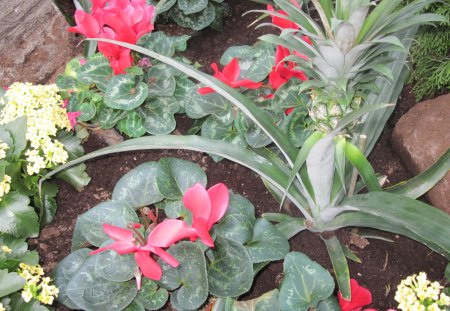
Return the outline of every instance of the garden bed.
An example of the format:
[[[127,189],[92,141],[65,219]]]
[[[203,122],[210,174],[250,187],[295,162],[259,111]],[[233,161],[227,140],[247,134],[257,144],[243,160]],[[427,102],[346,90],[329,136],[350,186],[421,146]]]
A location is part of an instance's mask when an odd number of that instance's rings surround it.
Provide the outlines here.
[[[58,212],[54,221],[43,229],[38,239],[29,242],[39,253],[45,271],[52,271],[56,264],[69,254],[73,229],[77,216],[99,203],[111,198],[112,189],[120,177],[141,163],[157,160],[163,157],[176,157],[196,162],[207,172],[209,186],[223,181],[231,190],[248,198],[254,205],[258,216],[265,212],[278,212],[278,204],[271,196],[259,178],[252,171],[226,160],[215,164],[208,155],[195,152],[162,150],[156,151],[130,152],[103,157],[87,162],[87,172],[92,179],[89,185],[80,193],[65,183],[57,181],[60,191],[57,197]],[[371,307],[383,310],[397,306],[393,298],[397,286],[401,280],[407,276],[424,270],[432,280],[441,280],[447,261],[418,242],[396,235],[374,232],[393,242],[370,239],[368,245],[349,230],[341,230],[338,234],[348,241],[348,245],[363,262],[359,264],[349,261],[350,273],[361,285],[370,289],[373,295],[373,303]],[[261,7],[249,1],[228,0],[232,12],[226,19],[223,33],[209,29],[198,32],[190,40],[185,56],[202,64],[205,71],[210,72],[209,64],[218,60],[227,47],[242,44],[253,44],[259,36],[269,31],[267,27],[256,29],[247,26],[255,19],[256,14],[240,15],[249,10]],[[390,135],[395,122],[410,108],[415,104],[414,98],[409,93],[409,88],[405,87],[393,116],[371,155],[370,160],[377,173],[388,175],[388,184],[394,184],[410,177],[408,170],[403,166],[390,145]],[[290,240],[291,250],[303,252],[332,272],[331,264],[323,243],[318,236],[308,232],[304,232]],[[256,297],[278,286],[283,277],[282,272],[282,262],[277,262],[270,265],[256,277],[251,292],[245,295],[245,299]],[[92,136],[84,145],[86,153],[104,147],[102,142]],[[183,134],[190,126],[190,120],[184,117],[178,117],[177,130]],[[164,25],[160,27],[172,34],[186,33],[186,31],[172,25]],[[57,310],[65,310],[64,306],[58,305]],[[295,215],[296,211],[293,206],[290,212]],[[171,310],[170,306],[166,306],[164,310]]]

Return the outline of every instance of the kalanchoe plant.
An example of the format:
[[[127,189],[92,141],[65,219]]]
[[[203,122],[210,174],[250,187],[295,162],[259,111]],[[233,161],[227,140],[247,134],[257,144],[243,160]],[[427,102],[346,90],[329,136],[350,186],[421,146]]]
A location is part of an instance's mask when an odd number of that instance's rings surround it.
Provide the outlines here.
[[[219,297],[236,297],[248,291],[252,284],[254,275],[261,265],[269,261],[283,259],[289,251],[289,244],[286,237],[265,219],[255,219],[255,209],[247,199],[228,190],[224,184],[217,184],[206,190],[207,179],[203,170],[193,163],[173,158],[164,158],[157,162],[149,162],[139,165],[121,178],[114,189],[111,201],[101,203],[78,217],[72,241],[72,253],[59,264],[54,273],[55,282],[60,290],[59,301],[71,308],[89,310],[107,310],[113,306],[115,310],[121,310],[131,305],[152,310],[160,309],[167,301],[169,291],[172,306],[178,310],[195,310],[205,303],[210,294]],[[158,217],[150,210],[153,203],[169,218],[157,223]],[[92,246],[100,248],[94,250],[87,248]],[[102,289],[98,292],[99,283]]]
[[[13,311],[30,310],[49,310],[42,305],[52,305],[54,298],[58,296],[58,289],[53,285],[50,278],[44,276],[44,270],[38,265],[39,257],[36,251],[29,251],[27,244],[23,238],[16,238],[7,234],[0,233],[0,310],[9,310]]]
[[[34,237],[38,235],[40,225],[48,224],[53,218],[56,211],[56,204],[55,197],[59,189],[54,183],[45,183],[42,188],[42,193],[38,192],[38,180],[58,164],[62,164],[84,154],[80,142],[71,132],[72,128],[71,121],[77,113],[66,113],[65,105],[58,92],[56,85],[34,85],[27,83],[13,83],[0,99],[1,106],[0,117],[0,233],[6,233],[19,237]],[[89,182],[84,163],[58,176],[70,183],[76,188],[80,190]]]

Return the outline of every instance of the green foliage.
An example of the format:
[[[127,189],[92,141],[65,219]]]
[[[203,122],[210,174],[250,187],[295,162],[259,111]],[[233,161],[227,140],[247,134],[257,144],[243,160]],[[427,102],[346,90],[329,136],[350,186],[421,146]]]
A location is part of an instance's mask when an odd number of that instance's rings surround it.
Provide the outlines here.
[[[427,12],[439,14],[445,17],[448,21],[435,25],[430,25],[422,26],[418,32],[411,48],[411,70],[409,82],[413,84],[412,90],[418,102],[425,97],[431,97],[440,92],[446,90],[450,90],[450,57],[448,52],[450,49],[450,33],[448,20],[450,19],[450,6],[448,2],[443,1],[432,4],[427,8]]]
[[[222,25],[225,12],[228,8],[224,2],[224,0],[164,0],[166,1],[158,0],[147,0],[147,3],[153,5],[157,8],[157,12],[161,19],[169,19],[174,21],[180,26],[194,30],[200,30],[209,26],[222,31],[223,25]]]
[[[73,253],[60,262],[54,273],[55,282],[61,292],[58,300],[71,309],[104,310],[113,306],[116,311],[128,308],[144,308],[155,310],[163,306],[169,298],[173,307],[178,310],[194,310],[200,308],[210,294],[220,297],[236,297],[248,291],[252,285],[255,272],[253,263],[265,262],[282,259],[289,251],[289,241],[270,223],[263,219],[256,220],[254,207],[248,200],[239,195],[230,193],[229,207],[213,231],[215,248],[209,250],[199,243],[181,241],[171,246],[167,251],[178,260],[179,264],[176,268],[162,260],[158,260],[163,272],[161,280],[154,282],[145,278],[141,289],[137,292],[134,280],[137,266],[133,254],[120,255],[111,250],[89,257],[88,245],[103,247],[112,243],[103,230],[104,223],[127,229],[129,224],[142,222],[148,233],[153,229],[148,227],[148,220],[138,217],[137,212],[147,205],[155,203],[166,212],[166,216],[178,218],[179,214],[168,211],[169,207],[175,204],[183,206],[181,199],[186,191],[196,183],[207,184],[206,175],[200,167],[188,161],[172,158],[164,158],[157,162],[149,162],[142,164],[125,174],[116,184],[111,201],[103,202],[78,217],[73,236]]]
[[[18,270],[21,263],[32,266],[38,265],[39,257],[38,252],[28,250],[28,246],[24,238],[17,238],[8,234],[0,233],[0,302],[7,310],[18,311],[26,310],[35,311],[43,311],[48,310],[45,306],[41,305],[39,301],[35,299],[31,299],[28,303],[21,297],[21,292],[27,282],[23,277],[19,275]]]
[[[154,135],[171,133],[175,128],[176,124],[174,115],[183,109],[183,95],[189,86],[190,81],[178,71],[172,70],[165,65],[155,61],[135,56],[136,62],[141,65],[128,68],[125,74],[114,75],[108,60],[102,54],[98,53],[86,58],[86,63],[80,65],[80,58],[75,58],[68,63],[65,73],[57,78],[57,84],[61,89],[74,91],[69,98],[68,111],[81,111],[77,121],[92,123],[103,129],[108,129],[115,127],[121,132],[130,137],[139,137],[148,133]],[[184,51],[189,37],[185,35],[173,37],[168,36],[161,32],[153,32],[140,37],[138,44],[144,47],[154,49],[168,56],[174,56],[176,52]]]
[[[26,162],[26,152],[31,149],[25,135],[27,131],[27,118],[23,116],[4,125],[0,125],[0,141],[8,146],[4,156],[0,161],[0,168],[2,195],[0,202],[0,233],[7,233],[19,237],[36,237],[39,232],[40,226],[50,223],[53,219],[57,208],[55,198],[59,188],[55,185],[47,182],[42,185],[41,189],[38,188],[38,180],[52,168],[51,162],[46,169],[41,169],[38,174],[31,175],[27,173]],[[71,134],[60,132],[57,137],[64,146],[70,159],[74,159],[84,153],[79,140]],[[63,173],[60,177],[80,189],[89,182],[89,178],[84,170],[84,164]]]

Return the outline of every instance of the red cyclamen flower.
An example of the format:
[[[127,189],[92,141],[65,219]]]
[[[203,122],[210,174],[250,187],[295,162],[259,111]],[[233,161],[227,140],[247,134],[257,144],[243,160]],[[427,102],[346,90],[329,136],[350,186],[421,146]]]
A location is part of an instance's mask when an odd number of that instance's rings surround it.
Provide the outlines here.
[[[75,32],[83,34],[89,38],[105,38],[135,44],[140,37],[146,33],[151,32],[154,28],[152,22],[155,13],[152,5],[146,5],[146,0],[92,0],[92,6],[91,13],[87,13],[81,10],[77,10],[75,14],[75,18],[77,26],[67,29],[71,32]],[[125,73],[125,69],[132,65],[133,60],[130,54],[131,50],[120,46],[99,41],[98,46],[100,52],[109,59],[115,74]]]
[[[242,80],[238,80],[240,75],[240,67],[237,59],[235,57],[224,67],[222,72],[220,72],[216,63],[211,64],[211,68],[215,71],[214,77],[226,84],[234,88],[241,87],[245,87],[251,89],[258,89],[262,84],[262,82],[256,82],[246,79]],[[215,92],[212,88],[208,87],[203,87],[198,89],[198,93],[203,95]]]
[[[294,77],[303,81],[308,79],[304,72],[300,70],[294,69],[295,65],[292,61],[286,61],[282,62],[283,59],[291,54],[289,49],[285,48],[278,44],[275,57],[275,66],[272,67],[272,70],[269,74],[269,83],[275,90],[277,89]],[[294,52],[294,56],[295,55],[304,59],[307,57],[297,52]]]
[[[372,303],[372,296],[369,290],[359,285],[355,279],[350,279],[351,295],[351,299],[347,300],[343,298],[340,292],[338,294],[338,300],[342,311],[360,311],[364,305],[368,305]]]

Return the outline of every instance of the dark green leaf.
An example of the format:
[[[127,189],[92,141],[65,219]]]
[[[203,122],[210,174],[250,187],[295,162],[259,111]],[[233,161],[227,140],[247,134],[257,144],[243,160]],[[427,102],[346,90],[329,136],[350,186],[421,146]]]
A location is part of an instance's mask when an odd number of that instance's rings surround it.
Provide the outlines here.
[[[290,311],[307,310],[311,307],[316,307],[320,301],[326,299],[333,293],[334,287],[334,283],[333,279],[327,270],[301,253],[295,252],[291,252],[285,257],[284,266],[284,279],[280,290],[279,299],[281,310],[286,311]]]
[[[199,308],[206,300],[208,296],[208,282],[206,268],[206,261],[202,250],[194,243],[182,241],[171,247],[168,252],[178,260],[180,264],[177,268],[173,268],[166,263],[159,261],[163,270],[163,275],[160,281],[167,289],[171,290],[176,289],[171,296],[171,300],[173,307],[179,310],[185,309],[190,310]]]
[[[158,310],[164,306],[169,296],[167,290],[163,288],[159,288],[157,284],[149,279],[145,277],[142,281],[142,286],[135,299],[135,301],[139,302],[146,310]]]
[[[72,309],[79,309],[80,307],[73,302],[68,296],[66,291],[67,285],[77,272],[78,270],[85,262],[89,257],[90,249],[83,248],[72,253],[59,262],[55,269],[53,273],[53,278],[55,285],[60,291],[58,298],[59,302]]]
[[[200,12],[206,8],[208,4],[208,0],[178,0],[178,8],[183,11],[183,13],[187,15]]]
[[[70,299],[83,310],[101,311],[122,310],[131,303],[137,294],[136,283],[134,280],[126,282],[113,282],[99,276],[95,271],[95,267],[96,257],[89,257],[76,272],[67,285],[66,291]]]
[[[103,230],[103,224],[108,224],[124,228],[126,228],[129,223],[138,223],[139,220],[134,210],[125,203],[121,202],[110,201],[108,202],[103,202],[97,205],[78,217],[76,224],[79,228],[79,233],[90,243],[95,246],[99,247],[109,239]],[[74,231],[74,242],[76,239]]]
[[[30,202],[28,197],[17,192],[11,191],[3,197],[0,203],[0,232],[7,233],[17,237],[36,237],[39,232],[39,228],[38,217],[33,208],[29,206]]]
[[[182,198],[184,193],[191,187],[197,183],[201,184],[205,187],[207,182],[207,178],[205,172],[200,167],[193,163],[188,161],[174,158],[164,158],[159,161],[156,176],[158,188],[161,193],[166,199],[177,200]]]
[[[208,268],[208,274],[210,290],[211,294],[218,297],[236,297],[248,291],[251,287],[253,280],[253,265],[251,264],[251,260],[247,252],[243,246],[235,241],[218,236],[215,241],[215,248],[211,251],[213,255],[213,259]]]
[[[40,221],[41,225],[45,225],[52,222],[57,209],[56,200],[56,196],[60,188],[56,185],[51,183],[45,182],[42,186],[40,196],[36,194],[34,201],[37,206],[40,210]]]
[[[130,137],[134,138],[143,136],[146,132],[146,130],[143,126],[143,122],[140,116],[133,110],[127,114],[127,117],[118,121],[117,126],[117,128],[120,132],[125,134]]]
[[[170,17],[179,25],[186,28],[190,28],[194,30],[200,30],[210,25],[215,18],[215,9],[213,5],[209,3],[207,7],[200,12],[187,15],[181,10],[175,6],[170,12]]]
[[[248,242],[252,238],[255,219],[255,209],[251,202],[241,195],[235,194],[231,194],[229,198],[229,204],[226,212],[218,224],[214,228],[214,233],[221,236],[238,242],[242,244]]]
[[[147,100],[144,105],[138,108],[137,112],[141,118],[143,123],[142,125],[146,131],[150,134],[154,135],[158,135],[167,134],[173,131],[176,127],[176,121],[174,115],[176,113],[179,111],[180,107],[175,97],[158,97],[153,99]]]
[[[149,93],[149,88],[146,84],[141,82],[137,83],[135,81],[135,77],[129,74],[120,74],[113,77],[109,83],[107,88],[105,92],[104,101],[105,105],[111,108],[120,109],[129,111],[139,106],[144,102],[146,98]]]
[[[117,109],[113,109],[108,107],[102,107],[102,108],[99,113],[98,118],[99,123],[101,128],[104,129],[109,129],[115,126],[118,121],[122,119],[127,116],[127,111]]]
[[[268,261],[273,261],[283,259],[289,251],[290,247],[289,243],[286,237],[274,227],[271,223],[264,219],[258,219],[255,224],[252,240],[245,245],[251,259],[252,263],[256,263]]]
[[[110,62],[102,54],[98,53],[88,58],[87,62],[78,70],[78,80],[83,83],[89,85],[95,83],[98,88],[102,91],[105,92],[108,86],[109,81],[113,75],[113,71],[111,67]]]
[[[156,97],[161,96],[168,97],[173,96],[175,91],[176,85],[176,81],[174,77],[171,73],[169,69],[167,71],[164,65],[155,65],[150,68],[147,73],[146,76],[148,88],[148,97]]]
[[[337,280],[339,288],[339,290],[344,298],[344,299],[351,300],[350,278],[350,274],[349,269],[345,255],[343,251],[340,243],[336,236],[332,236],[331,238],[327,239],[323,239],[327,248],[328,253],[330,257]]]
[[[138,208],[156,203],[162,200],[164,197],[159,191],[156,178],[158,166],[158,162],[146,162],[133,169],[126,174],[117,182],[112,195],[112,199],[115,201],[121,201],[134,208]]]
[[[271,291],[264,294],[257,298],[251,300],[243,301],[235,301],[233,305],[233,311],[279,311],[280,309],[278,301],[278,295],[279,293],[277,289]]]

